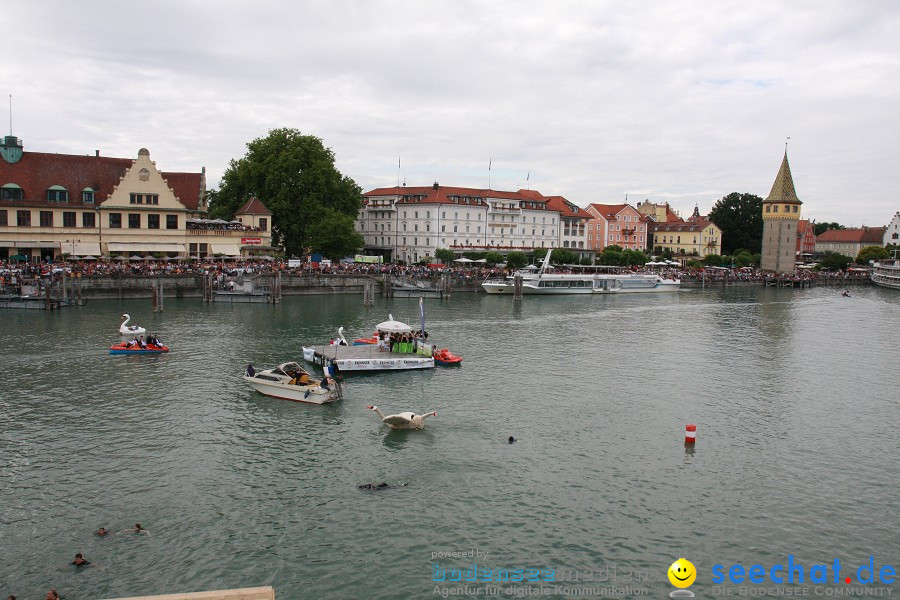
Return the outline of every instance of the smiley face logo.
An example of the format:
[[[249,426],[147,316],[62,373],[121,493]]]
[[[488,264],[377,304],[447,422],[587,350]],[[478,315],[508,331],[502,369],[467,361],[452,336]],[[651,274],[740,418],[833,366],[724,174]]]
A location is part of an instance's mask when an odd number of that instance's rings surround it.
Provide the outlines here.
[[[679,558],[669,568],[667,574],[672,585],[678,588],[687,588],[695,581],[697,573],[695,566],[691,562],[684,558]]]

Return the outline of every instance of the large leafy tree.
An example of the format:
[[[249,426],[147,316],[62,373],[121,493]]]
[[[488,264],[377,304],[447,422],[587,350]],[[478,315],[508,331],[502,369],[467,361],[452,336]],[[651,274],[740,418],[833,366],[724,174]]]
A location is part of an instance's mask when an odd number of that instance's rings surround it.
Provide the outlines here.
[[[273,243],[284,246],[288,256],[301,255],[312,249],[324,251],[328,248],[335,249],[342,244],[337,240],[326,240],[318,229],[323,222],[331,225],[326,229],[335,235],[343,235],[346,231],[346,219],[338,219],[337,214],[355,219],[361,204],[361,188],[351,179],[341,174],[335,167],[334,153],[317,137],[303,134],[295,129],[283,128],[271,130],[265,138],[258,138],[247,144],[247,153],[243,158],[231,161],[223,176],[220,188],[211,195],[210,216],[230,219],[243,203],[253,196],[259,198],[273,213]]]
[[[762,211],[762,198],[753,194],[734,192],[718,200],[708,215],[709,220],[717,225],[722,231],[722,245],[724,254],[732,254],[737,248],[745,248],[753,252],[761,252],[763,226]]]
[[[822,223],[815,223],[813,227],[813,231],[816,236],[820,235],[828,230],[835,229],[837,230],[846,228],[844,226],[836,222],[824,222]]]
[[[527,256],[524,252],[516,251],[508,252],[507,259],[507,268],[511,270],[521,269],[527,265]]]
[[[356,253],[364,246],[364,238],[355,231],[355,219],[348,215],[326,208],[322,218],[317,220],[309,235],[309,244],[312,251],[320,253],[334,261]]]
[[[879,246],[869,246],[861,249],[856,258],[855,262],[859,264],[865,264],[869,262],[869,260],[882,260],[890,257],[890,254],[886,248]]]

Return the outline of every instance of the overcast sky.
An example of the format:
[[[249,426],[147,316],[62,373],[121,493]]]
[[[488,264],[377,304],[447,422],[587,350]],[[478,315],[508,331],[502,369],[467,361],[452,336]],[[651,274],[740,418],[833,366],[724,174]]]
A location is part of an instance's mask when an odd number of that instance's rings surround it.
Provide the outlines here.
[[[502,190],[530,187],[548,195],[559,193],[575,203],[667,202],[687,217],[696,203],[705,214],[719,198],[734,191],[768,195],[789,137],[788,154],[804,217],[853,225],[885,225],[900,208],[900,5],[897,1],[652,1],[388,1],[256,2],[168,0],[142,2],[57,0],[0,2],[3,47],[0,68],[4,105],[12,93],[12,129],[30,151],[133,157],[146,146],[162,171],[195,171],[205,166],[213,188],[231,160],[243,156],[248,142],[282,126],[320,137],[335,152],[338,168],[365,189],[397,184],[398,174],[409,185],[489,186]]]

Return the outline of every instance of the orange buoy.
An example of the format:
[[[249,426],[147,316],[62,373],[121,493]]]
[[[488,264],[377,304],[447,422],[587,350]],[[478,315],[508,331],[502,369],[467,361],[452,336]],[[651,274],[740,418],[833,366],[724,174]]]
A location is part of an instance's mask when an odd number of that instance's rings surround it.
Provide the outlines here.
[[[696,424],[687,424],[685,432],[685,439],[684,444],[694,444],[696,440]]]

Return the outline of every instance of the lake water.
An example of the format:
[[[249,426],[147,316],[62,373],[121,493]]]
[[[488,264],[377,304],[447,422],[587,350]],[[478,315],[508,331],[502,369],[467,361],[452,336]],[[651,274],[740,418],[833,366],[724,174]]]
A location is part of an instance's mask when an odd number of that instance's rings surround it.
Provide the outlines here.
[[[461,585],[433,580],[476,563],[479,570],[554,569],[556,579],[581,577],[543,596],[561,598],[586,585],[631,585],[635,593],[598,593],[606,598],[642,594],[663,599],[672,589],[665,575],[670,563],[683,555],[697,566],[696,595],[710,598],[712,565],[802,563],[843,564],[850,575],[863,563],[900,566],[898,436],[900,294],[874,287],[853,288],[853,298],[841,297],[837,288],[787,289],[731,287],[666,294],[512,299],[481,294],[457,294],[448,301],[426,300],[426,328],[435,340],[465,358],[462,368],[346,376],[344,401],[318,407],[271,399],[250,390],[239,377],[248,361],[261,368],[301,356],[301,344],[326,340],[343,324],[350,339],[371,334],[373,325],[389,316],[417,324],[417,300],[381,300],[365,308],[360,296],[288,297],[279,305],[228,305],[166,299],[164,313],[152,314],[150,301],[96,301],[60,312],[5,311],[0,316],[0,597],[38,598],[53,586],[68,600],[274,585],[277,598],[426,598]],[[174,348],[166,356],[108,356],[123,311]],[[366,406],[392,412],[437,410],[422,432],[389,431]],[[92,536],[100,525],[117,532],[139,521],[152,535]],[[698,425],[695,449],[682,445],[686,423]],[[68,564],[78,551],[94,564],[79,571]],[[359,490],[359,484],[387,481],[392,487],[378,492]],[[472,550],[481,556],[439,558],[434,553]]]

